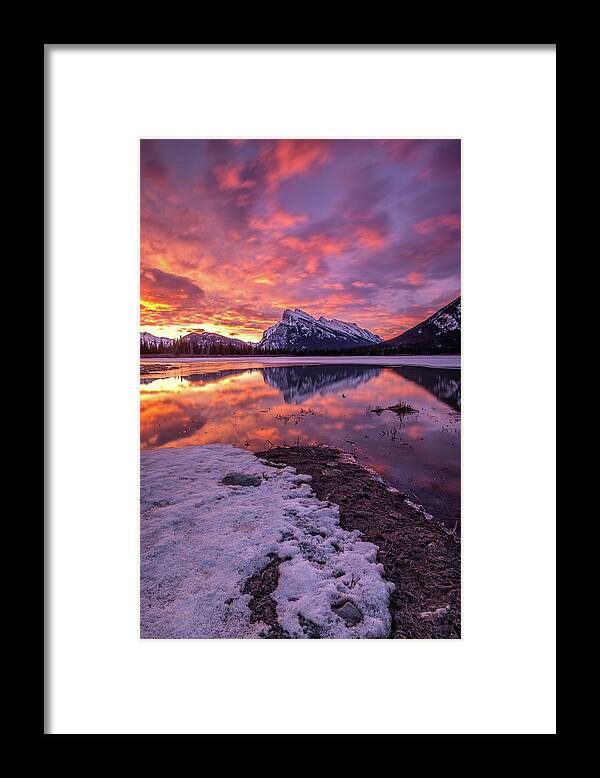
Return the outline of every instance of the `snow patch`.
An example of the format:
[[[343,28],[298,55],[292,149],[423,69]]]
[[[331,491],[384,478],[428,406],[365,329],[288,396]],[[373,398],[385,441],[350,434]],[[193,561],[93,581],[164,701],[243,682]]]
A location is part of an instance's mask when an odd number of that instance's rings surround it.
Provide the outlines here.
[[[362,541],[360,531],[345,532],[339,525],[339,507],[318,500],[311,489],[309,476],[299,474],[291,467],[275,468],[248,452],[229,445],[213,444],[205,446],[147,451],[141,453],[141,635],[145,638],[259,638],[266,625],[250,622],[249,595],[241,594],[245,581],[265,568],[273,553],[281,560],[278,587],[273,593],[279,622],[291,637],[358,638],[388,638],[390,631],[389,596],[394,586],[382,578],[383,567],[376,562],[377,546]],[[231,472],[262,478],[258,486],[231,486],[220,483]],[[348,613],[361,615],[349,620]]]

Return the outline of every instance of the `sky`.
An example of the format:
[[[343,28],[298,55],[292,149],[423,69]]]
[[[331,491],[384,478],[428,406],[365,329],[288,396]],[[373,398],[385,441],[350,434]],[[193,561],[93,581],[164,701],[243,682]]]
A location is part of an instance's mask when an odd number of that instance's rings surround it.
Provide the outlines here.
[[[394,337],[423,320],[460,294],[460,140],[149,140],[141,140],[141,330],[172,337],[202,330],[257,342],[265,329],[278,321],[286,308],[299,308],[312,315],[352,322],[386,339]]]

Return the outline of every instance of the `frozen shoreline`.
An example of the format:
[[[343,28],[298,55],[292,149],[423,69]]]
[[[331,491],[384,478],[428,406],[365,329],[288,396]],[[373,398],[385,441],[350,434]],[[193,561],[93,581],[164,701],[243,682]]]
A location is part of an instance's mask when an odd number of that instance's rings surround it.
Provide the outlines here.
[[[382,578],[383,566],[377,562],[377,545],[363,541],[361,533],[340,528],[338,506],[318,499],[310,487],[311,476],[299,475],[293,467],[273,465],[251,453],[228,445],[215,444],[177,449],[169,448],[141,452],[141,638],[248,638],[269,636],[265,623],[253,618],[248,582],[277,562],[276,587],[271,591],[278,622],[286,637],[363,638],[389,638],[391,623],[389,597],[394,585]],[[247,485],[227,484],[227,480],[248,481]],[[232,473],[238,474],[231,480],[224,477]]]
[[[403,639],[459,639],[461,634],[460,582],[461,578],[461,549],[459,537],[398,489],[392,488],[375,473],[357,462],[352,454],[339,449],[322,446],[293,446],[268,449],[256,455],[276,464],[291,466],[312,476],[311,487],[318,498],[334,502],[339,510],[340,525],[347,530],[359,530],[364,540],[378,546],[377,560],[383,562],[384,578],[394,584],[389,606],[392,620],[391,637]]]
[[[223,363],[234,363],[240,366],[279,366],[305,364],[345,364],[391,366],[409,365],[423,367],[446,368],[461,369],[461,355],[385,356],[313,357],[285,357],[281,356],[273,357],[264,356],[258,357],[236,357],[232,356],[214,357],[201,356],[193,357],[180,357],[165,355],[146,355],[139,357],[144,363],[167,363],[172,365],[185,364],[204,364],[209,365]]]

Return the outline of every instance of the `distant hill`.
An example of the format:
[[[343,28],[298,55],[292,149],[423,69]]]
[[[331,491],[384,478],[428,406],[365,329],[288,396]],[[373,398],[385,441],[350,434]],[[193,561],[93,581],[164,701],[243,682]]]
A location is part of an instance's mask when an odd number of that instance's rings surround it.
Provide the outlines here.
[[[140,347],[152,348],[162,350],[171,347],[174,343],[174,339],[165,337],[156,336],[148,332],[142,332],[140,335]]]
[[[222,354],[243,354],[252,353],[252,346],[241,340],[208,332],[189,333],[177,339],[156,336],[144,331],[140,336],[140,351],[147,354],[168,352],[180,355],[211,354],[215,355]]]
[[[219,351],[226,353],[236,352],[243,353],[250,353],[252,349],[251,345],[239,339],[208,332],[186,334],[176,342],[181,348],[181,352],[185,353],[186,348],[189,347],[191,353],[198,354],[202,354],[219,353]]]

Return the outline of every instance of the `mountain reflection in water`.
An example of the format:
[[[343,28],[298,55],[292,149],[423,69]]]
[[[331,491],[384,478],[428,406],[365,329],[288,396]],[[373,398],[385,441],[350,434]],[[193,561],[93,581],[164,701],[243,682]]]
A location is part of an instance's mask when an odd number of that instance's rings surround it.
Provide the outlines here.
[[[403,366],[391,368],[401,376],[422,386],[432,393],[439,400],[444,402],[457,411],[461,410],[461,389],[460,370],[441,368],[423,368],[411,366]]]
[[[141,377],[141,448],[174,447],[212,443],[229,443],[255,451],[273,446],[318,443],[334,446],[353,452],[359,461],[377,471],[392,484],[416,497],[432,513],[452,527],[460,518],[460,370],[407,366],[381,367],[335,364],[240,368],[232,360],[223,370],[200,372],[197,367],[181,365],[175,373]],[[388,410],[377,416],[368,409],[393,405],[400,401],[410,404],[418,413],[401,418]]]
[[[361,366],[347,365],[299,365],[267,368],[262,370],[264,380],[268,385],[280,390],[286,403],[298,404],[308,400],[317,393],[322,396],[343,392],[369,381],[380,374],[381,368],[366,368]]]

